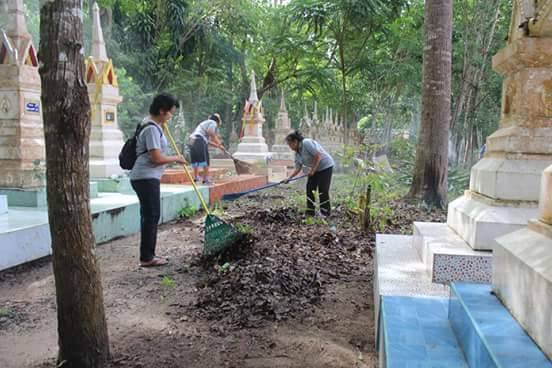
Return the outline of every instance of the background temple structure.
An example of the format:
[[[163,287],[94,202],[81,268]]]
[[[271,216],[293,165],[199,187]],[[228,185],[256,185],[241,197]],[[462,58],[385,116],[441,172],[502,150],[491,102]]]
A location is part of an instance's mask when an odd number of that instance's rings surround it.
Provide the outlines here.
[[[0,194],[6,195],[10,203],[21,206],[28,206],[45,205],[46,197],[44,189],[45,183],[45,152],[41,102],[41,83],[38,71],[38,62],[36,50],[31,36],[27,29],[22,0],[8,1],[8,21],[6,31],[1,30],[0,51],[0,127],[0,166],[2,174],[0,178]]]
[[[90,174],[92,178],[106,178],[120,175],[124,172],[119,166],[118,155],[123,144],[123,135],[118,125],[117,105],[122,101],[118,88],[116,73],[111,59],[108,58],[101,25],[98,5],[94,3],[93,8],[93,34],[91,55],[86,61],[86,78],[91,106],[92,130],[90,140]]]
[[[255,75],[253,71],[251,78],[251,82],[250,95],[247,101],[243,117],[243,135],[234,156],[238,159],[260,163],[266,163],[270,156],[267,144],[263,135],[263,125],[265,121],[263,113],[262,102],[258,99]]]
[[[274,133],[274,144],[271,149],[272,153],[272,160],[285,161],[293,163],[294,159],[294,154],[284,140],[291,130],[291,124],[288,113],[285,99],[283,90],[282,92],[280,107],[275,124]]]

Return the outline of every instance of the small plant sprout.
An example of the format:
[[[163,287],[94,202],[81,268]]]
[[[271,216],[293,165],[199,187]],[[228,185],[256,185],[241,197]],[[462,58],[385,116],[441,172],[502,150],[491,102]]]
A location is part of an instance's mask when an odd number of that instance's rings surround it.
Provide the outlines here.
[[[164,276],[161,282],[161,285],[166,288],[171,289],[177,288],[176,287],[176,282],[171,278],[167,276]]]
[[[236,223],[235,226],[238,231],[245,234],[251,234],[252,232],[252,228],[248,224]]]
[[[10,315],[10,311],[6,308],[0,308],[0,317],[8,317]]]
[[[311,226],[316,225],[328,225],[327,221],[325,219],[316,217],[306,217],[304,221],[305,225]]]
[[[230,270],[231,264],[228,262],[227,262],[222,265],[223,266],[217,265],[216,264],[215,269],[220,273],[225,273]]]

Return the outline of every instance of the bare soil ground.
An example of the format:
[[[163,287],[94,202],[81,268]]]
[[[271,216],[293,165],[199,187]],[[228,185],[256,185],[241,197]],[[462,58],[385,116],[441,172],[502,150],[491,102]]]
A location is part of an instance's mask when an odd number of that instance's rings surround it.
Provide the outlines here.
[[[137,256],[139,239],[137,235],[103,244],[96,249],[101,267],[112,354],[112,367],[167,367],[206,368],[210,367],[269,368],[376,367],[372,285],[373,269],[372,254],[374,235],[363,235],[352,223],[352,218],[344,208],[338,208],[329,221],[307,222],[296,209],[286,207],[286,198],[295,195],[296,189],[288,188],[236,202],[227,211],[251,233],[250,240],[239,249],[216,260],[201,261],[201,219],[180,221],[161,226],[158,238],[158,254],[170,256],[170,266],[156,269],[139,269]],[[50,260],[46,260],[0,274],[0,368],[54,367],[57,345],[55,290]],[[402,203],[395,203],[395,220],[388,223],[388,232],[408,232],[413,219],[443,220],[444,213],[429,213]]]

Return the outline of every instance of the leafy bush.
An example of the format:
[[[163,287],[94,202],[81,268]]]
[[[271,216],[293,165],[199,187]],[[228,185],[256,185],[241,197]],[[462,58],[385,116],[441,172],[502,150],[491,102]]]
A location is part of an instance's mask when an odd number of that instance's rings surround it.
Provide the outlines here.
[[[190,206],[187,202],[186,206],[179,210],[178,213],[179,218],[184,219],[190,218],[196,215],[198,210],[194,207]]]

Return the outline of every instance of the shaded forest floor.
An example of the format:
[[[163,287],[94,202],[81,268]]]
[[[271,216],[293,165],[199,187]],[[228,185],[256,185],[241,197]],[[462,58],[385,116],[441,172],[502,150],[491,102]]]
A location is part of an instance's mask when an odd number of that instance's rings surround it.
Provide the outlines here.
[[[158,254],[171,257],[169,266],[156,269],[139,269],[137,256],[139,239],[137,235],[103,244],[97,250],[103,277],[103,284],[113,360],[112,367],[184,367],[188,368],[231,367],[269,368],[376,367],[372,286],[374,234],[364,235],[356,226],[357,220],[345,206],[338,205],[329,221],[308,220],[289,202],[291,197],[302,199],[302,188],[294,186],[279,189],[231,203],[227,211],[243,230],[250,233],[249,239],[238,249],[219,259],[207,262],[201,260],[201,219],[184,220],[161,226],[158,238]],[[4,368],[53,367],[57,348],[55,292],[50,260],[44,261],[0,274],[0,366]],[[445,221],[444,211],[430,212],[399,201],[392,204],[394,212],[383,233],[410,233],[412,221]]]

